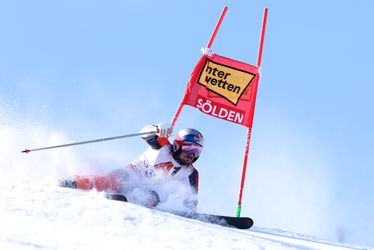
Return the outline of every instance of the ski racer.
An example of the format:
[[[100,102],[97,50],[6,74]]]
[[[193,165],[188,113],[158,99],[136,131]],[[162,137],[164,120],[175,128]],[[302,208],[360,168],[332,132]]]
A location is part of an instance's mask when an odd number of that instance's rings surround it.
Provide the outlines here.
[[[87,176],[77,176],[59,180],[59,185],[63,187],[75,188],[85,190],[95,189],[99,191],[113,192],[123,194],[129,201],[143,205],[150,206],[155,206],[170,199],[180,200],[182,205],[182,209],[186,209],[196,211],[199,175],[193,164],[199,157],[204,146],[204,138],[200,132],[191,128],[182,129],[176,134],[172,145],[167,138],[173,133],[173,128],[170,123],[163,123],[156,125],[147,125],[142,128],[140,132],[147,132],[156,131],[156,133],[141,136],[149,144],[149,148],[144,152],[134,161],[123,168],[114,170],[105,176],[85,175]]]

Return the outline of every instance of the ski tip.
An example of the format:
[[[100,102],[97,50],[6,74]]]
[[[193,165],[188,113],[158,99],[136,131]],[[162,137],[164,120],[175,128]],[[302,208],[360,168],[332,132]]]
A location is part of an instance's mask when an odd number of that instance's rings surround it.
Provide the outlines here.
[[[253,225],[254,223],[252,219],[248,217],[240,217],[242,218],[230,219],[231,218],[226,219],[226,221],[229,225],[234,227],[238,229],[250,229]]]
[[[20,152],[23,153],[28,153],[32,151],[28,149],[27,149],[24,150]]]
[[[105,196],[107,199],[119,201],[126,202],[128,201],[126,197],[124,195],[120,194],[112,194],[108,193],[106,194],[105,195]]]
[[[249,229],[254,225],[254,221],[250,218],[248,218],[246,223],[245,224],[244,228],[242,229]]]

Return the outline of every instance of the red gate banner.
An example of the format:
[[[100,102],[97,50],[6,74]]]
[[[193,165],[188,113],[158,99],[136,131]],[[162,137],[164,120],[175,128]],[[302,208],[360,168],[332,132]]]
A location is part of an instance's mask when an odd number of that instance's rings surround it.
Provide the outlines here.
[[[238,61],[215,54],[210,55],[204,54],[195,67],[190,77],[183,101],[183,104],[189,105],[197,108],[202,112],[209,115],[249,127],[252,127],[254,108],[259,77],[258,68],[252,65]]]

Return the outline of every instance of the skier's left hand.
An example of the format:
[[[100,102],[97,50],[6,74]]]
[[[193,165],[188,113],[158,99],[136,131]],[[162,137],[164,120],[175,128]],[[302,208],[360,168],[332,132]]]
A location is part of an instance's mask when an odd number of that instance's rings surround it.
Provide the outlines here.
[[[77,188],[76,180],[72,177],[68,177],[70,178],[62,178],[58,180],[58,185],[61,187],[73,188]]]
[[[171,123],[167,122],[162,122],[157,125],[157,135],[160,137],[169,137],[173,132],[173,125],[172,127]]]

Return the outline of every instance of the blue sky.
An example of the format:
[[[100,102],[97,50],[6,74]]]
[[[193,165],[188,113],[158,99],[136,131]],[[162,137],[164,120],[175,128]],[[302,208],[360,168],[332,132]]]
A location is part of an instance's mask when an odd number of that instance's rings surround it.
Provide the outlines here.
[[[48,165],[47,156],[53,158],[55,165],[33,169],[39,175],[48,175],[57,166],[67,163],[69,170],[63,174],[85,171],[87,165],[106,171],[129,162],[146,147],[137,137],[127,140],[90,145],[54,152],[38,152],[26,159],[17,152],[25,147],[44,146],[54,142],[69,142],[137,132],[143,125],[172,119],[181,99],[190,73],[201,54],[200,49],[206,45],[224,5],[230,7],[212,48],[214,52],[238,60],[255,64],[260,30],[264,6],[270,8],[262,64],[262,74],[258,93],[242,214],[253,217],[258,227],[273,227],[315,235],[324,238],[373,245],[374,217],[373,181],[374,167],[372,152],[374,147],[373,90],[372,69],[374,68],[373,3],[369,1],[315,1],[311,2],[283,1],[109,1],[0,1],[0,8],[0,123],[2,134],[7,133],[2,146],[11,144],[11,152],[2,155],[2,164],[25,170],[34,157],[33,164]],[[207,116],[189,107],[185,107],[176,125],[176,130],[183,127],[194,127],[202,131],[206,139],[206,150],[197,165],[201,175],[200,192],[200,209],[205,212],[235,214],[246,133],[246,128]]]

